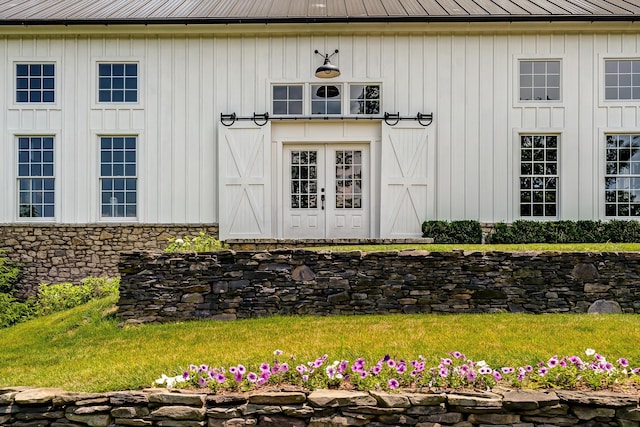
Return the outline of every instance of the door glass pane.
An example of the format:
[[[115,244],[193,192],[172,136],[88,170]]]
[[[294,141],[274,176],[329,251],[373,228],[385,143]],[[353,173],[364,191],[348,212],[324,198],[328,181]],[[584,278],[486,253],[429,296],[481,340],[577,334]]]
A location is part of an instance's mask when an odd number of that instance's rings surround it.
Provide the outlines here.
[[[362,152],[359,150],[338,150],[335,154],[335,180],[336,184],[335,205],[337,209],[356,209],[362,207]]]
[[[317,151],[311,150],[298,150],[291,152],[291,160],[290,175],[291,183],[290,187],[291,191],[291,209],[306,209],[318,207],[317,186]]]

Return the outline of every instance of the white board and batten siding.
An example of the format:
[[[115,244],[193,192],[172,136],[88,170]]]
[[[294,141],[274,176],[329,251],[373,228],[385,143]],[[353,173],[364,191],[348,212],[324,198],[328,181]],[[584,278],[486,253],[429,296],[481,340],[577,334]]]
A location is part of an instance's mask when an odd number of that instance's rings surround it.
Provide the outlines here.
[[[500,23],[500,31],[486,30],[469,33],[472,24],[459,25],[460,31],[446,29],[404,32],[402,25],[387,24],[384,33],[311,33],[222,36],[184,28],[181,35],[154,35],[141,28],[125,35],[78,34],[0,35],[0,73],[8,78],[0,89],[0,201],[0,222],[17,222],[16,137],[22,135],[54,135],[56,139],[56,223],[99,223],[98,138],[102,135],[134,135],[138,137],[138,223],[215,223],[223,220],[233,202],[225,192],[233,180],[219,168],[232,160],[232,151],[221,144],[226,131],[219,124],[220,113],[235,113],[242,116],[271,111],[271,83],[323,83],[312,75],[322,59],[312,51],[341,51],[332,58],[343,74],[330,83],[380,83],[383,111],[409,116],[434,112],[434,122],[425,132],[426,149],[412,161],[416,162],[415,186],[422,186],[420,197],[406,199],[415,211],[394,212],[388,204],[395,203],[392,171],[408,167],[409,147],[395,166],[388,155],[402,127],[388,127],[380,121],[363,140],[381,141],[380,147],[372,144],[371,236],[410,234],[404,224],[418,221],[472,219],[489,222],[518,220],[518,135],[522,132],[552,133],[560,136],[559,165],[560,172],[559,219],[604,219],[604,133],[619,131],[640,132],[640,104],[603,102],[604,58],[640,58],[640,32],[618,32],[612,23],[609,31],[590,32],[586,24],[582,30],[563,33],[559,25],[524,32]],[[248,234],[279,236],[278,206],[277,161],[276,126],[262,128],[264,171],[273,173],[260,191],[264,216],[248,217],[249,197],[240,204]],[[140,101],[133,106],[96,103],[96,64],[100,61],[134,61],[140,64]],[[561,101],[529,104],[518,100],[518,61],[522,59],[557,59],[561,61]],[[15,62],[56,62],[56,104],[45,107],[15,104]]]

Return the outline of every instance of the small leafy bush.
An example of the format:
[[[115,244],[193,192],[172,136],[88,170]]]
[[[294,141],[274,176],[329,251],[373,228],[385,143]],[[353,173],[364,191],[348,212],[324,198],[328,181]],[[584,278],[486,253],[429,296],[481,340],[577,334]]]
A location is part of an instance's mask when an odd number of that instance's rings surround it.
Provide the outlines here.
[[[422,226],[423,237],[429,237],[434,239],[434,243],[443,244],[479,244],[482,240],[482,230],[479,222],[471,220],[462,220],[460,221],[425,221]]]
[[[90,301],[90,300],[105,297],[109,295],[117,295],[119,287],[119,279],[102,277],[98,278],[90,277],[82,280],[82,284],[78,285],[69,282],[56,284],[41,284],[38,291],[36,305],[36,313],[41,316],[72,308]]]
[[[1,256],[5,251],[0,251],[0,292],[4,293],[8,293],[12,291],[16,283],[18,282],[20,274],[20,269],[16,265],[12,263],[5,257]]]
[[[34,301],[31,299],[24,301],[18,301],[10,293],[0,293],[0,328],[5,328],[24,321],[32,317],[35,311]]]
[[[181,238],[170,238],[168,246],[163,250],[170,253],[177,252],[188,252],[192,251],[197,252],[211,252],[219,250],[223,248],[222,243],[214,237],[202,231],[197,236],[192,238],[188,236]]]

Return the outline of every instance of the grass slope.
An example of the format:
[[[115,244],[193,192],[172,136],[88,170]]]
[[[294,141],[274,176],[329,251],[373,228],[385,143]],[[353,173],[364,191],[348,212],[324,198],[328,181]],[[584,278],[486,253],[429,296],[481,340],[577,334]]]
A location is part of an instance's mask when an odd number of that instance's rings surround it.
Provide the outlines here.
[[[409,359],[423,354],[433,366],[450,351],[458,350],[475,360],[484,359],[493,366],[534,363],[554,355],[584,354],[586,347],[594,348],[612,360],[618,357],[628,357],[633,367],[640,366],[640,315],[532,315],[510,314],[454,315],[410,315],[331,317],[279,317],[223,322],[206,321],[144,326],[119,329],[113,316],[114,298],[106,298],[63,312],[40,318],[0,331],[0,387],[22,385],[28,386],[57,387],[72,391],[103,391],[133,389],[148,386],[163,373],[176,374],[190,363],[228,366],[239,363],[254,366],[263,361],[271,361],[275,348],[297,356],[296,363],[303,363],[327,352],[332,360],[342,358],[353,361],[359,356],[374,361],[386,354]]]
[[[347,251],[358,250],[365,252],[396,250],[421,250],[435,252],[445,252],[455,250],[461,250],[477,252],[504,251],[502,252],[527,251],[548,251],[571,252],[631,252],[640,251],[640,243],[585,243],[557,244],[540,243],[536,244],[451,244],[405,244],[375,245],[354,245],[332,246],[309,248],[311,250]]]

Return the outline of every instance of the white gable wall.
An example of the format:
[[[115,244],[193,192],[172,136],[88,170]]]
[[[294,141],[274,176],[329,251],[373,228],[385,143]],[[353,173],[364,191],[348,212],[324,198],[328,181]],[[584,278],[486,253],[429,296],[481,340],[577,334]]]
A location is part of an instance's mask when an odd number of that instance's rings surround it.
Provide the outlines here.
[[[334,82],[381,82],[384,111],[414,116],[417,112],[434,113],[435,168],[435,219],[475,219],[488,222],[518,220],[517,132],[551,132],[560,134],[560,219],[604,219],[604,131],[640,131],[640,104],[602,103],[604,57],[637,57],[640,53],[639,33],[593,33],[553,34],[543,31],[530,34],[455,34],[447,33],[238,36],[222,36],[211,34],[102,36],[100,27],[92,34],[66,35],[10,35],[0,38],[0,73],[7,77],[0,89],[0,223],[17,222],[15,135],[47,134],[56,136],[56,221],[60,223],[99,223],[98,135],[138,135],[138,221],[149,223],[206,223],[219,221],[217,158],[217,131],[220,113],[236,113],[245,117],[270,110],[270,82],[323,82],[312,75],[322,59],[312,52],[341,50],[332,60],[343,72]],[[139,61],[141,91],[139,105],[105,106],[95,102],[96,64],[96,60]],[[562,63],[562,101],[545,104],[528,104],[517,102],[517,59],[560,59]],[[56,106],[39,108],[14,104],[15,61],[56,61]]]

